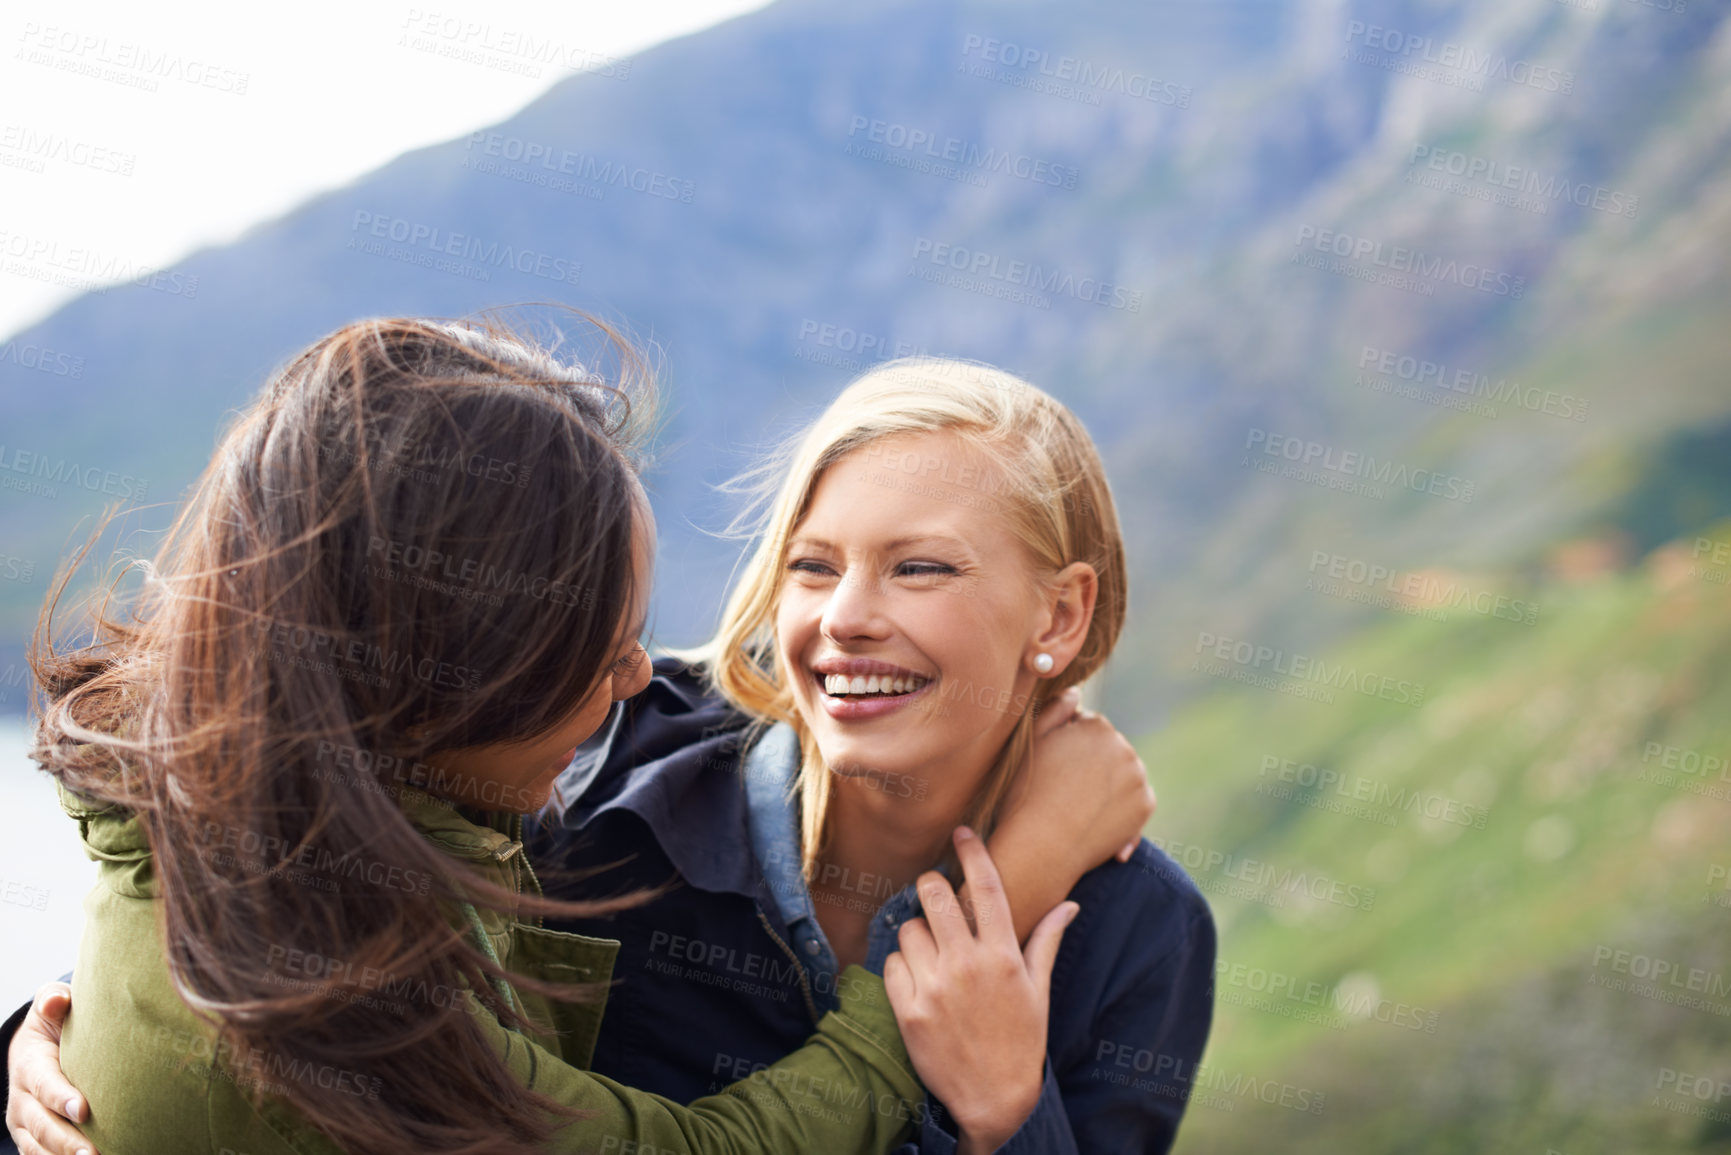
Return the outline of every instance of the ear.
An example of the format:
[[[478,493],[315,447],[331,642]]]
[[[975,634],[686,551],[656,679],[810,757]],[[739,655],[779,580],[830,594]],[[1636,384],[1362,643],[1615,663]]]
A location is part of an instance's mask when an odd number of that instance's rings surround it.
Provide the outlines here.
[[[1024,656],[1024,664],[1039,677],[1056,678],[1071,664],[1084,644],[1090,628],[1098,594],[1098,576],[1094,568],[1086,562],[1074,562],[1062,569],[1046,587],[1044,623]],[[1040,673],[1034,665],[1035,656],[1040,653],[1050,654],[1054,660],[1051,671]]]

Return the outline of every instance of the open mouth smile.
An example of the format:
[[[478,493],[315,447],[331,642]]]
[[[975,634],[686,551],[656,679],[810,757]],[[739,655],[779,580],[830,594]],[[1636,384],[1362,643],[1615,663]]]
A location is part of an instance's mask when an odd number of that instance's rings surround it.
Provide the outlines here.
[[[830,659],[814,664],[811,671],[826,713],[836,719],[873,718],[895,710],[926,691],[935,682],[934,678],[892,664],[863,659]]]

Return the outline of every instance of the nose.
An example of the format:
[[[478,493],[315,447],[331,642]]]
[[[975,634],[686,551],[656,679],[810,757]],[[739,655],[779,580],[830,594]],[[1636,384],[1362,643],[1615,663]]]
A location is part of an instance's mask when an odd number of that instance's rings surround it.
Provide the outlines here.
[[[883,614],[883,588],[870,562],[863,564],[851,564],[833,587],[825,604],[820,623],[821,632],[829,640],[838,644],[860,639],[885,637],[887,624]]]

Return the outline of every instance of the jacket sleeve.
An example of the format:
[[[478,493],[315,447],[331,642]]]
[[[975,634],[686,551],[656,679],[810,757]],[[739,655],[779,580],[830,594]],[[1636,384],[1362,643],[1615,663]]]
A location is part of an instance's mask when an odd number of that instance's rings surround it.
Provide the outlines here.
[[[924,1095],[902,1042],[881,980],[855,966],[843,975],[841,1009],[825,1016],[811,1040],[801,1049],[747,1079],[686,1106],[570,1066],[545,1049],[483,1015],[514,1073],[533,1089],[590,1115],[560,1130],[550,1150],[557,1152],[599,1152],[603,1155],[745,1155],[820,1152],[824,1155],[869,1155],[890,1150],[924,1117]]]
[[[995,1155],[1080,1155],[1057,1081],[1048,1062],[1040,1098],[1035,1108],[1014,1135],[996,1150]],[[938,1122],[938,1110],[928,1109],[915,1140],[897,1149],[894,1155],[953,1155],[958,1146],[958,1138]]]
[[[1090,1153],[1143,1152],[1159,1155],[1170,1150],[1190,1094],[1211,1026],[1216,948],[1215,926],[1207,907],[1198,899],[1175,943],[1157,961],[1124,971],[1133,976],[1102,1003],[1094,1018],[1085,1050],[1059,1072],[1059,1086],[1078,1149]]]

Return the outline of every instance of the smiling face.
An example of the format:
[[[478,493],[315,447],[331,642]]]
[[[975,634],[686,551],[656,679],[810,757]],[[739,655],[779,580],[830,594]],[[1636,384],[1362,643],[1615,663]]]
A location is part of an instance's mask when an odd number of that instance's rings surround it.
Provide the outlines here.
[[[777,651],[798,711],[831,771],[843,777],[910,776],[940,795],[970,794],[993,763],[1036,687],[1032,659],[1052,621],[1051,603],[1026,550],[997,506],[991,461],[958,434],[940,432],[882,439],[843,458],[822,474],[787,550],[776,616]],[[909,473],[883,466],[884,462],[938,463]]]
[[[645,625],[652,570],[655,529],[647,498],[638,490],[639,513],[633,527],[633,576],[630,588],[631,604],[623,618],[613,658],[593,688],[568,718],[548,732],[522,741],[494,743],[449,751],[433,759],[439,765],[478,783],[491,783],[503,788],[496,796],[516,804],[509,808],[530,812],[546,805],[555,779],[568,766],[579,745],[595,733],[605,721],[614,702],[636,695],[649,684],[652,663],[639,639]]]

